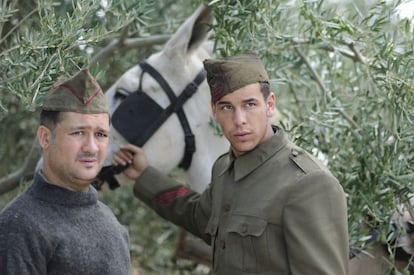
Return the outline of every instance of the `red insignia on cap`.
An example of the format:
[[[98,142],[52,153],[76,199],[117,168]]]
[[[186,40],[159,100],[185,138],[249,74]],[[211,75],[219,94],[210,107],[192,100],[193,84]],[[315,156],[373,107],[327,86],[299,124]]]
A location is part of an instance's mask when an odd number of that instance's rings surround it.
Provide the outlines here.
[[[81,97],[71,86],[65,84],[61,84],[60,87],[67,90],[73,95],[81,102],[85,105],[87,105],[92,102],[93,99],[101,93],[101,88],[99,87],[95,90],[94,94],[93,94],[88,98]],[[55,88],[55,89],[56,90],[58,87]]]

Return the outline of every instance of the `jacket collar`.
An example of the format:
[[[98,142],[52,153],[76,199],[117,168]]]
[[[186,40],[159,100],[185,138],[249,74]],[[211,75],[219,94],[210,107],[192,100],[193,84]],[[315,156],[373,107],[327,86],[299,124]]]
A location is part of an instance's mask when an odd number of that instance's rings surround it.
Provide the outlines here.
[[[236,182],[240,180],[249,174],[260,166],[281,149],[288,143],[288,138],[286,133],[280,127],[276,126],[272,126],[275,133],[270,139],[260,144],[253,150],[236,158],[234,156],[231,151],[231,148],[227,156],[227,163],[224,169],[220,174],[222,174],[229,170],[233,167],[234,171],[234,179]]]

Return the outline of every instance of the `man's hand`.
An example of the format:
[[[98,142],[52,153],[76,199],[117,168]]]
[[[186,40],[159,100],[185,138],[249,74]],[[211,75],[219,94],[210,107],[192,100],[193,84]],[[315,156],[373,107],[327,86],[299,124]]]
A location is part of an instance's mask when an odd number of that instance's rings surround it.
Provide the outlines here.
[[[117,166],[118,165],[128,165],[128,167],[123,171],[124,175],[133,180],[136,180],[148,166],[148,163],[144,151],[140,148],[132,144],[127,144],[125,145],[121,145],[119,149],[114,156],[113,161],[113,165]]]

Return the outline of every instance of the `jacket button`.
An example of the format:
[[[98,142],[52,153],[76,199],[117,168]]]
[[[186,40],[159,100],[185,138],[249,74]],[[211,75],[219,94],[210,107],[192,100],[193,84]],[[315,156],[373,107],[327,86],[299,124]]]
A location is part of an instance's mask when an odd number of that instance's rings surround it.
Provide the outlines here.
[[[221,239],[220,244],[221,249],[225,249],[225,245],[226,247],[225,243],[225,242],[226,241],[222,240]]]
[[[242,233],[246,233],[247,231],[247,224],[242,224],[242,228],[241,229]]]

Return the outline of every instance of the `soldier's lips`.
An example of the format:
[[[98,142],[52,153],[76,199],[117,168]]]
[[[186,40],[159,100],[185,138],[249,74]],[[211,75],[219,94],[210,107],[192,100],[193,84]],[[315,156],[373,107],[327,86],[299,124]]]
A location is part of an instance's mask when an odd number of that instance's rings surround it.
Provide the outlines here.
[[[233,135],[234,139],[238,141],[245,141],[249,139],[251,135],[250,133],[244,132],[242,133],[238,133]]]
[[[98,163],[98,160],[96,159],[81,159],[78,161],[84,165],[88,166],[92,166]]]

